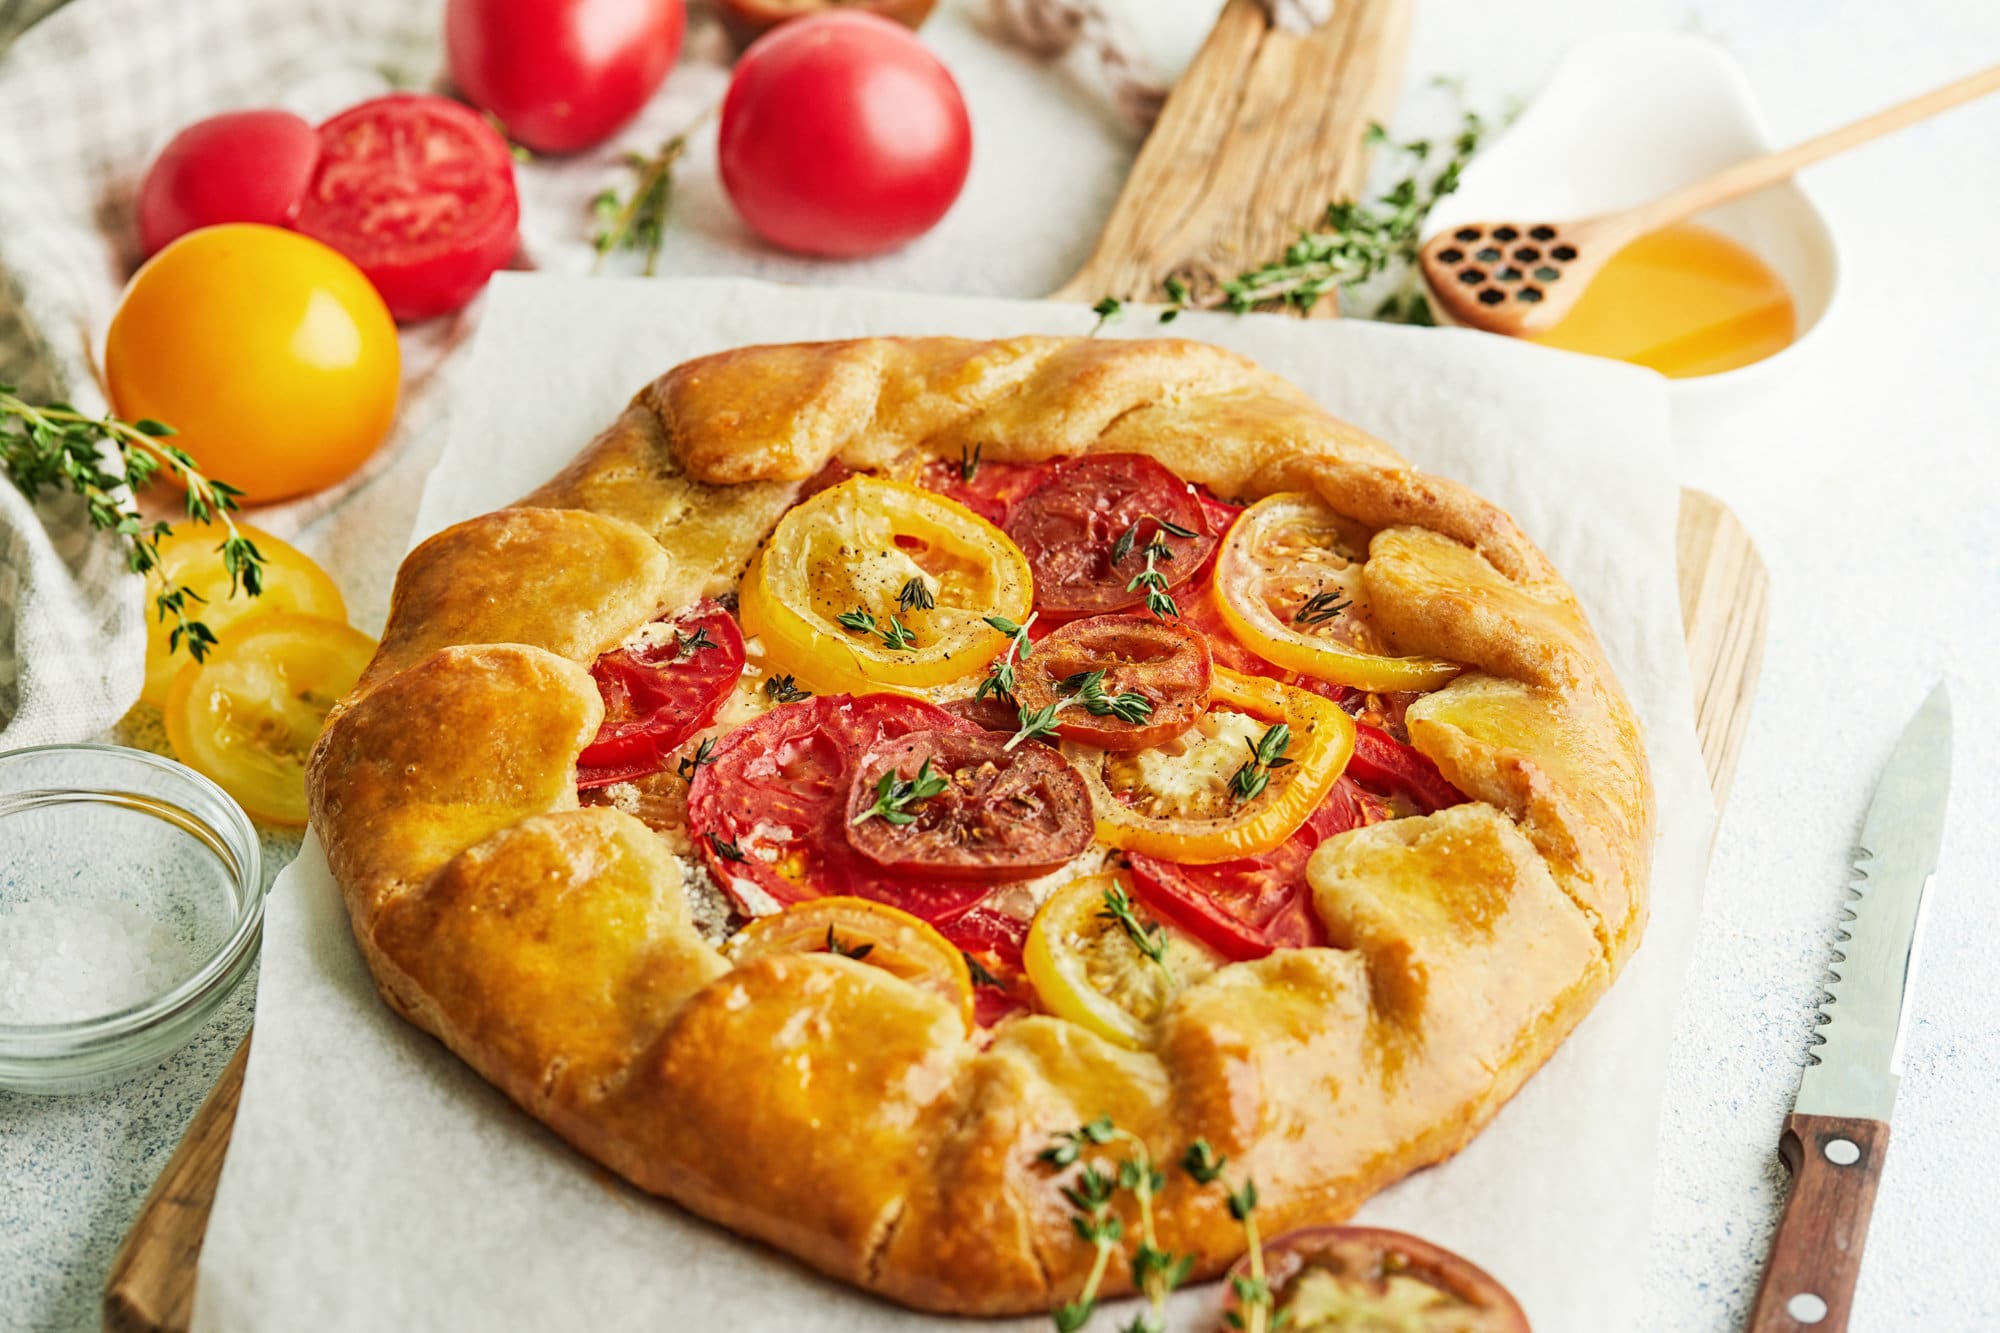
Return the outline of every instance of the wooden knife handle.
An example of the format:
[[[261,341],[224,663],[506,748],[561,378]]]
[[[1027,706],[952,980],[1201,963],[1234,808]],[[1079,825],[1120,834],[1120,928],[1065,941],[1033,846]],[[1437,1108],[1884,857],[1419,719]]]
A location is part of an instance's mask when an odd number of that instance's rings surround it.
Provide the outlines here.
[[[1782,1215],[1748,1327],[1748,1333],[1840,1333],[1845,1330],[1889,1133],[1886,1121],[1794,1113],[1787,1121],[1779,1152],[1793,1177],[1792,1189]]]

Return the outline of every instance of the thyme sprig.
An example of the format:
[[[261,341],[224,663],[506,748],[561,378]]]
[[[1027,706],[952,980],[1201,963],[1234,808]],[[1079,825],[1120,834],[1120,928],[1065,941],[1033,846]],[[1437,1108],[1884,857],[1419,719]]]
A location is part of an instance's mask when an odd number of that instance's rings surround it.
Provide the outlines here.
[[[1144,549],[1145,567],[1126,584],[1128,592],[1145,588],[1145,602],[1148,612],[1161,620],[1178,619],[1181,614],[1175,600],[1170,593],[1168,579],[1156,568],[1156,560],[1172,561],[1173,555],[1163,536],[1157,533]]]
[[[1284,757],[1292,738],[1288,725],[1281,722],[1271,725],[1257,743],[1245,741],[1252,758],[1237,770],[1231,780],[1231,791],[1238,803],[1252,801],[1267,788],[1272,771],[1290,765],[1295,761]]]
[[[932,772],[930,760],[926,757],[913,779],[905,779],[893,768],[883,773],[877,785],[875,803],[852,821],[854,826],[878,816],[891,825],[904,826],[915,822],[916,816],[907,812],[910,806],[943,793],[949,785],[947,778]]]
[[[675,630],[676,661],[689,659],[699,652],[720,647],[709,635],[706,627],[700,627],[690,634]]]
[[[839,938],[833,925],[828,925],[825,939],[827,952],[857,960],[863,960],[873,951],[874,943],[851,944]]]
[[[1036,711],[1022,706],[1017,709],[1019,729],[1003,748],[1011,750],[1023,741],[1056,734],[1056,717],[1065,707],[1080,706],[1094,716],[1114,716],[1129,723],[1142,724],[1150,718],[1153,708],[1152,702],[1139,692],[1125,691],[1113,696],[1104,690],[1103,682],[1107,669],[1075,673],[1057,683],[1058,690],[1065,696]]]
[[[719,834],[709,831],[706,836],[716,854],[726,860],[732,862],[742,862],[746,860],[746,856],[735,841],[722,838]]]
[[[969,452],[961,445],[959,468],[961,482],[970,484],[974,479],[982,462],[983,444],[972,446]]]
[[[900,589],[898,595],[898,605],[905,615],[917,610],[933,610],[936,605],[935,596],[924,577],[920,575],[911,577]]]
[[[184,487],[184,513],[192,523],[221,523],[224,533],[219,549],[230,580],[230,595],[259,596],[263,588],[265,558],[232,520],[242,490],[204,475],[192,455],[166,441],[176,433],[166,424],[146,418],[130,424],[110,415],[91,417],[60,401],[37,407],[18,397],[13,386],[0,383],[0,465],[30,501],[45,489],[72,492],[84,500],[92,528],[113,533],[124,543],[127,568],[142,575],[161,569],[159,542],[174,530],[168,521],[145,522],[133,498],[164,470]],[[205,600],[186,584],[165,585],[154,597],[155,614],[162,623],[170,622],[169,651],[177,651],[184,642],[192,659],[202,661],[218,639],[193,608]]]
[[[885,625],[878,622],[875,616],[864,608],[858,607],[853,611],[842,613],[836,617],[837,623],[850,633],[879,636],[887,648],[893,651],[901,651],[915,646],[915,635],[895,616],[891,616]]]
[[[1226,1192],[1228,1211],[1243,1229],[1249,1272],[1230,1279],[1239,1307],[1227,1315],[1228,1325],[1245,1333],[1270,1333],[1284,1323],[1283,1316],[1273,1316],[1273,1299],[1255,1213],[1258,1198],[1254,1179],[1246,1177],[1241,1187],[1231,1191],[1223,1175],[1229,1159],[1216,1153],[1205,1138],[1198,1138],[1190,1143],[1181,1161],[1182,1170],[1199,1185],[1206,1186],[1221,1181]]]
[[[1158,922],[1141,920],[1123,885],[1113,884],[1104,890],[1102,907],[1097,914],[1100,919],[1112,921],[1120,927],[1140,953],[1156,966],[1165,971],[1166,936],[1163,928]]]
[[[703,738],[692,755],[682,757],[677,764],[677,772],[683,779],[691,784],[700,768],[714,763],[715,738],[711,736]]]
[[[1112,560],[1114,564],[1122,561],[1129,556],[1135,544],[1143,523],[1151,520],[1160,531],[1180,539],[1190,539],[1198,535],[1195,531],[1167,520],[1147,514],[1133,521],[1114,541],[1112,548]],[[1171,559],[1171,553],[1166,558]]]
[[[763,691],[774,704],[782,704],[799,702],[812,697],[812,692],[798,686],[794,676],[790,674],[774,674],[764,682]]]
[[[1097,316],[1097,320],[1090,330],[1087,336],[1094,338],[1103,328],[1122,317],[1124,303],[1116,297],[1103,297],[1090,308]]]
[[[1400,284],[1374,309],[1373,318],[1429,326],[1436,322],[1415,265],[1425,222],[1437,204],[1458,189],[1462,173],[1491,128],[1485,117],[1470,109],[1463,111],[1457,132],[1445,140],[1418,139],[1396,142],[1380,124],[1370,124],[1365,143],[1395,153],[1407,166],[1407,174],[1371,201],[1342,200],[1329,203],[1318,229],[1303,231],[1279,258],[1242,272],[1203,293],[1194,292],[1182,278],[1170,277],[1164,284],[1169,300],[1158,322],[1171,323],[1183,309],[1221,309],[1238,314],[1272,306],[1308,310],[1331,293],[1351,289],[1399,267],[1404,272]],[[1109,317],[1101,309],[1108,303],[1121,313],[1123,304],[1108,299],[1098,305],[1100,329]]]
[[[1177,1255],[1160,1247],[1154,1203],[1167,1186],[1167,1175],[1157,1167],[1146,1141],[1102,1115],[1074,1130],[1059,1132],[1037,1160],[1054,1171],[1078,1168],[1073,1184],[1062,1187],[1062,1195],[1072,1208],[1072,1229],[1095,1249],[1092,1268],[1078,1297],[1052,1313],[1060,1333],[1075,1333],[1092,1317],[1110,1257],[1121,1248],[1125,1226],[1112,1207],[1120,1192],[1132,1196],[1139,1226],[1139,1240],[1131,1259],[1132,1279],[1149,1306],[1131,1321],[1124,1333],[1163,1333],[1166,1299],[1192,1272],[1194,1254]],[[1126,1151],[1114,1162],[1091,1159],[1092,1149],[1121,1145]]]
[[[615,250],[635,250],[644,254],[643,274],[654,276],[671,208],[675,168],[687,150],[690,138],[716,110],[712,106],[651,154],[629,151],[620,158],[620,165],[636,174],[630,195],[622,197],[615,188],[606,188],[593,198],[590,206],[598,226],[591,239],[596,254],[592,272],[601,270],[605,257]]]
[[[1351,599],[1346,598],[1336,591],[1324,590],[1311,595],[1292,616],[1293,623],[1314,626],[1328,622],[1352,605]]]
[[[1032,654],[1032,644],[1028,637],[1028,630],[1039,615],[1032,612],[1025,622],[1017,624],[1007,617],[996,615],[984,617],[985,622],[995,630],[1009,637],[1009,644],[1005,651],[990,664],[988,672],[975,691],[975,701],[993,693],[1009,704],[1014,702],[1017,664],[1026,662]]]

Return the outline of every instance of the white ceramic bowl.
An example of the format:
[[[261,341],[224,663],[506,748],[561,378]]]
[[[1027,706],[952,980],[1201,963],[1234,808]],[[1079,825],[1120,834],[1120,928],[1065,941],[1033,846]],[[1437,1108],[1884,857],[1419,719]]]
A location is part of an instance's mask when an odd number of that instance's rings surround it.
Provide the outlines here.
[[[1678,34],[1615,34],[1583,40],[1567,51],[1547,84],[1508,130],[1471,163],[1459,191],[1440,203],[1427,224],[1431,233],[1471,221],[1582,218],[1640,203],[1774,147],[1745,76],[1728,54],[1704,39]],[[1802,186],[1788,181],[1697,216],[1696,220],[1743,244],[1769,263],[1789,288],[1797,308],[1797,336],[1790,348],[1737,370],[1672,381],[1677,412],[1725,409],[1806,358],[1812,336],[1833,307],[1840,267],[1835,240],[1826,220]]]

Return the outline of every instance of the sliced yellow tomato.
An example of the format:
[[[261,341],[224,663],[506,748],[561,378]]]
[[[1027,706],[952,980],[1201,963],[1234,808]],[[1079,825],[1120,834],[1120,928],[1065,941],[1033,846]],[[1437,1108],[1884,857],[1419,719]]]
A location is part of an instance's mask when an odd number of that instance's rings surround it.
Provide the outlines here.
[[[1279,493],[1255,503],[1237,519],[1218,556],[1215,574],[1216,601],[1226,625],[1244,644],[1272,663],[1315,677],[1369,691],[1421,691],[1439,688],[1462,670],[1459,665],[1442,659],[1393,656],[1369,617],[1369,595],[1364,572],[1369,534],[1365,528],[1339,515],[1317,497],[1303,493]]]
[[[1024,949],[1023,964],[1042,1004],[1052,1013],[1124,1046],[1144,1048],[1169,1003],[1188,985],[1216,970],[1223,961],[1197,940],[1165,922],[1154,921],[1131,901],[1128,883],[1117,873],[1079,877],[1053,895],[1035,915]],[[1160,954],[1156,961],[1132,934],[1136,928]]]
[[[1248,676],[1215,666],[1209,710],[1178,737],[1156,748],[1122,753],[1101,751],[1067,742],[1062,747],[1091,790],[1098,840],[1120,848],[1191,864],[1214,863],[1271,851],[1290,837],[1327,796],[1352,755],[1356,734],[1353,720],[1334,703],[1318,695],[1260,676]],[[1245,799],[1236,775],[1253,761],[1275,724],[1284,724],[1289,739],[1282,749],[1283,766],[1262,768],[1263,786]]]
[[[835,952],[882,969],[919,988],[933,992],[960,1013],[969,1033],[973,1028],[975,998],[968,966],[962,953],[922,919],[889,905],[858,897],[828,896],[798,902],[778,914],[756,920],[732,938],[727,951],[739,962],[774,953]]]
[[[1023,554],[999,529],[954,501],[905,483],[859,475],[819,493],[785,514],[742,583],[740,609],[746,632],[762,639],[764,656],[822,694],[889,689],[913,692],[979,674],[1008,639],[985,622],[988,615],[1022,622],[1032,605],[1032,577]]]
[[[305,763],[333,705],[351,690],[377,648],[374,639],[334,619],[271,612],[239,619],[203,663],[187,663],[175,678],[163,713],[168,738],[179,759],[215,781],[252,815],[271,823],[303,825],[307,820]]]
[[[142,700],[163,708],[176,673],[191,660],[186,644],[169,649],[174,618],[159,619],[154,598],[173,587],[188,587],[202,601],[187,606],[188,617],[205,623],[219,638],[230,624],[253,613],[287,612],[345,621],[348,615],[339,588],[321,568],[295,547],[264,531],[239,523],[238,531],[252,542],[263,559],[261,594],[253,598],[239,588],[232,593],[232,580],[220,554],[225,531],[220,524],[180,524],[159,543],[160,565],[147,575],[147,657]]]

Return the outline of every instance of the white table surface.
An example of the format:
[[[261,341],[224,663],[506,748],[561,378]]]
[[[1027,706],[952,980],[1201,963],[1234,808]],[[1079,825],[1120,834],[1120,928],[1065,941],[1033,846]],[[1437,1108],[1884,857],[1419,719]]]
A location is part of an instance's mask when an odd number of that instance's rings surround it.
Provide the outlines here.
[[[2000,930],[1989,881],[2000,860],[2000,824],[1986,816],[2000,788],[2000,305],[2000,263],[1988,238],[2000,208],[2000,99],[1813,170],[1807,181],[1837,230],[1847,264],[1840,307],[1794,375],[1730,418],[1683,434],[1685,480],[1727,499],[1754,533],[1772,575],[1772,609],[1762,686],[1718,843],[1671,1063],[1648,1330],[1721,1330],[1738,1325],[1752,1296],[1785,1181],[1773,1151],[1794,1087],[1853,839],[1875,777],[1901,726],[1939,672],[1953,676],[1958,748],[1952,818],[1931,912],[1900,1101],[1852,1323],[1856,1330],[2000,1329],[2000,1161],[1983,1132],[2000,1085],[2000,1025],[1988,1010]],[[2000,5],[1987,0],[1615,0],[1547,0],[1532,6],[1422,0],[1410,58],[1409,128],[1422,129],[1432,75],[1464,75],[1482,108],[1530,94],[1567,40],[1595,31],[1693,29],[1724,43],[1744,65],[1780,140],[1800,137],[2000,58]],[[0,1329],[94,1328],[99,1288],[118,1240],[249,1018],[248,988],[198,1041],[152,1074],[97,1097],[39,1100],[0,1094]],[[938,231],[903,257],[826,277],[937,290],[1024,296],[1051,288],[1085,256],[1131,151],[1053,76],[990,46],[953,13],[926,30],[965,84],[980,140],[969,194]],[[363,624],[378,623],[427,455],[416,447],[406,465],[305,534],[302,543],[333,566]],[[667,268],[812,278],[816,271],[760,256],[737,240],[713,184],[690,176]]]

